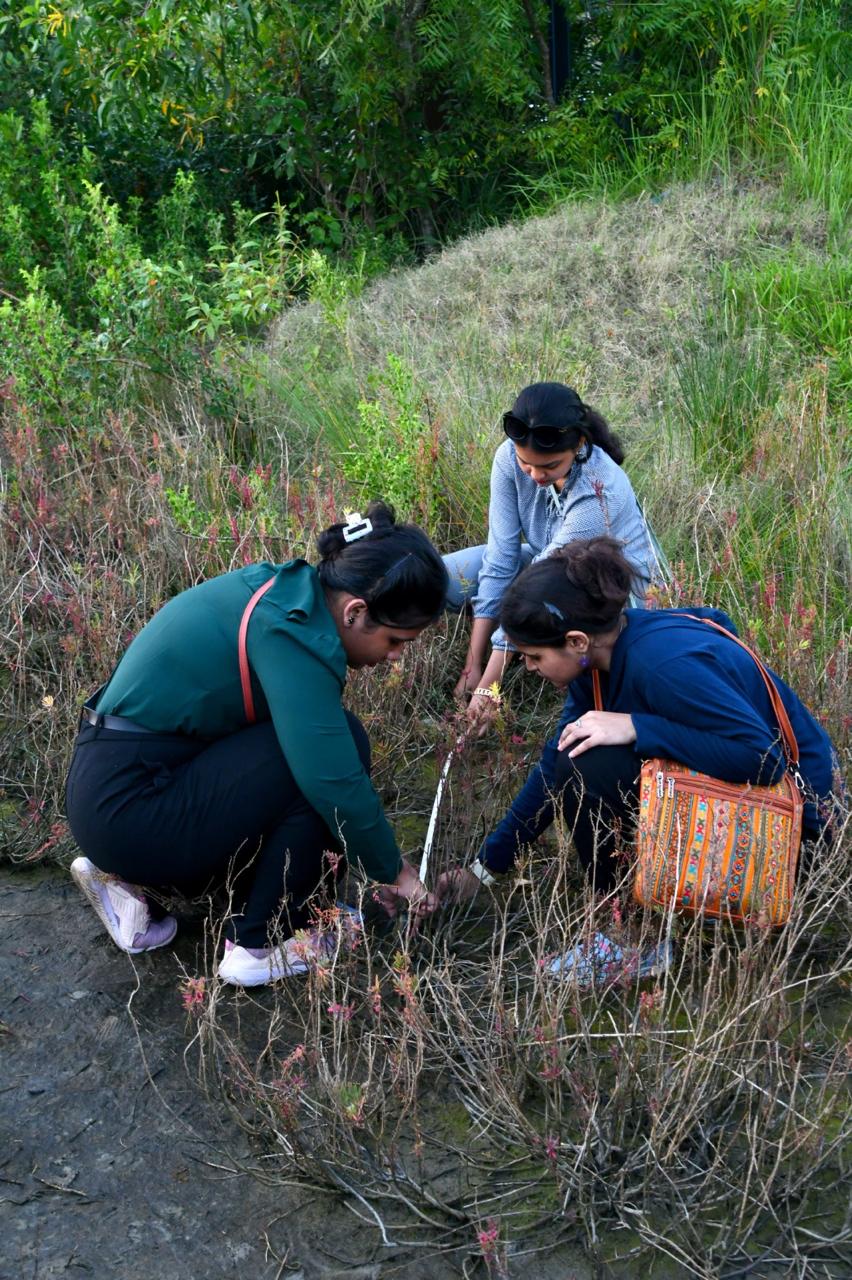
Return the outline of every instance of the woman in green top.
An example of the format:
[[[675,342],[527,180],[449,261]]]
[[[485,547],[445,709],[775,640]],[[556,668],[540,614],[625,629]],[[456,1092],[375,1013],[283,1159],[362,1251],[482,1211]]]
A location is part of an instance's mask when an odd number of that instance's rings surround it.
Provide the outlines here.
[[[424,913],[436,905],[400,851],[369,777],[369,745],[362,724],[340,705],[347,671],[394,659],[443,611],[448,577],[440,556],[421,529],[396,522],[391,508],[376,502],[367,512],[320,534],[317,568],[297,559],[279,566],[261,563],[208,580],[168,601],[134,639],[110,679],[86,705],[65,791],[70,830],[86,856],[75,859],[71,872],[118,947],[133,954],[170,943],[177,927],[174,918],[160,916],[139,886],[195,890],[232,874],[233,912],[218,976],[239,985],[256,985],[306,968],[306,945],[291,935],[309,924],[309,901],[330,870],[326,851],[343,851],[370,877],[390,887],[386,899],[406,899]],[[265,585],[246,623],[244,686],[238,638],[249,600]],[[275,923],[286,941],[272,947],[269,932]]]

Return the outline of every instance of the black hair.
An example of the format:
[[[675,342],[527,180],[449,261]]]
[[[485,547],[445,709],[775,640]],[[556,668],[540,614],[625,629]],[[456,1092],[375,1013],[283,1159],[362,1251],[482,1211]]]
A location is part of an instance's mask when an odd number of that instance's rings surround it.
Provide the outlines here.
[[[500,614],[500,624],[512,643],[562,648],[567,632],[575,630],[599,635],[613,629],[629,597],[633,584],[634,571],[622,552],[621,543],[606,535],[574,541],[522,571],[504,594]]]
[[[381,500],[370,504],[366,514],[373,529],[352,541],[345,540],[344,532],[349,526],[343,522],[334,524],[318,536],[319,561],[316,568],[323,587],[328,592],[345,592],[365,600],[369,617],[375,624],[407,629],[422,628],[435,620],[444,610],[448,586],[448,574],[442,558],[425,533],[415,525],[406,523],[397,524],[393,508]]]
[[[620,439],[611,430],[607,422],[599,412],[584,403],[576,391],[565,384],[557,382],[538,382],[525,387],[518,396],[510,413],[532,428],[545,425],[565,429],[565,443],[558,446],[566,450],[577,449],[583,437],[593,446],[598,446],[620,465],[624,460],[625,454]],[[580,455],[579,461],[585,461]]]

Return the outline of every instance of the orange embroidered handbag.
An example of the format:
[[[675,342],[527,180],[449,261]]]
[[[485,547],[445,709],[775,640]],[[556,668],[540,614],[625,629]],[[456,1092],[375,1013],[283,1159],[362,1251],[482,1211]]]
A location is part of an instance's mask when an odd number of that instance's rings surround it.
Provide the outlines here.
[[[656,905],[684,913],[724,919],[739,923],[760,921],[777,926],[786,923],[790,913],[801,837],[804,786],[798,766],[798,743],[777,689],[761,660],[733,634],[711,620],[685,615],[712,627],[745,649],[759,666],[778,722],[788,767],[780,782],[772,786],[727,783],[663,758],[646,759],[641,765],[634,896],[641,905]],[[597,672],[593,672],[596,709],[603,709]]]

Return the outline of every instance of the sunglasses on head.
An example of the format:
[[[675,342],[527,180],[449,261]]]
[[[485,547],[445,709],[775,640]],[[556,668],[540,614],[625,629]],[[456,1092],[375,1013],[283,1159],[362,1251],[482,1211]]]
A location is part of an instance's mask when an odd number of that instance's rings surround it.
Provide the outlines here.
[[[584,412],[580,411],[576,423],[560,427],[540,423],[532,428],[523,420],[508,412],[503,415],[503,428],[506,435],[515,443],[524,444],[529,440],[536,449],[547,451],[570,447],[568,441],[570,436],[581,430],[584,422]]]

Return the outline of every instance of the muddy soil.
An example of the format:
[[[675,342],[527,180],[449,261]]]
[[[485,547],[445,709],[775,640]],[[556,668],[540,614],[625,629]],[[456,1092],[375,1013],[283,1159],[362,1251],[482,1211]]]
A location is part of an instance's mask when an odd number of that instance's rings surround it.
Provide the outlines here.
[[[173,950],[131,958],[118,953],[64,871],[55,867],[26,871],[0,867],[3,979],[0,996],[0,1280],[52,1280],[85,1276],[98,1280],[212,1280],[237,1276],[244,1280],[343,1280],[444,1280],[461,1274],[461,1260],[404,1253],[384,1247],[376,1231],[360,1222],[344,1199],[322,1191],[268,1187],[234,1167],[247,1152],[245,1137],[204,1094],[184,1060],[188,1026],[177,988],[183,972],[196,973],[204,938],[201,926],[182,928]],[[536,1280],[589,1280],[602,1274],[575,1250],[513,1263],[511,1276],[535,1275]]]

